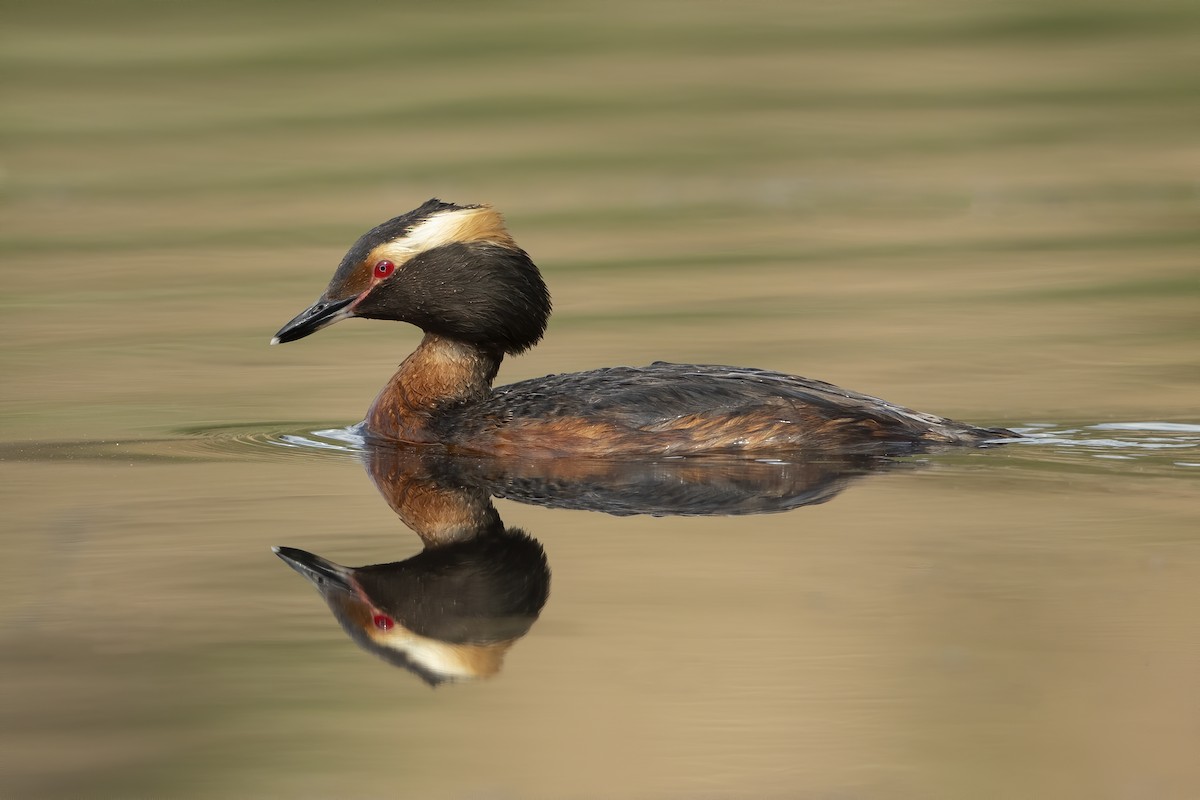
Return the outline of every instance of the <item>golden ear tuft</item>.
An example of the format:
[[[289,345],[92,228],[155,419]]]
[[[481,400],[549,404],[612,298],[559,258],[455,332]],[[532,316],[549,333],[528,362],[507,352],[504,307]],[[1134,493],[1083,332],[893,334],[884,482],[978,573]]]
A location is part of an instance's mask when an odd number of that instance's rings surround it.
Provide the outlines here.
[[[511,247],[516,245],[506,228],[502,216],[489,206],[475,206],[435,214],[414,227],[404,236],[375,248],[369,257],[372,261],[377,259],[406,260],[419,253],[452,243],[489,242]]]

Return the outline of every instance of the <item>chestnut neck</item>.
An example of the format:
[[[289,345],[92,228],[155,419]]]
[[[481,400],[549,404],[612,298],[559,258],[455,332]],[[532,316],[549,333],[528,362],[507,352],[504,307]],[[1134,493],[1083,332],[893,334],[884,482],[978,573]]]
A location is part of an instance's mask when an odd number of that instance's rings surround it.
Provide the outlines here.
[[[477,345],[427,332],[419,346],[405,360],[377,397],[367,415],[367,431],[386,439],[426,444],[437,440],[429,424],[438,412],[450,406],[482,400],[488,396],[503,357],[503,353],[485,349]]]

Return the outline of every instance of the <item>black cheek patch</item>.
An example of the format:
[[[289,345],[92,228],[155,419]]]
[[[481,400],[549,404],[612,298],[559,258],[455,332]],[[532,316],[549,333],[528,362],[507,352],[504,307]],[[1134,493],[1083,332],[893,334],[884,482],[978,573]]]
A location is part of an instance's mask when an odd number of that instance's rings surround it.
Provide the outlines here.
[[[489,350],[518,353],[535,344],[543,335],[550,310],[550,299],[542,277],[526,253],[518,249],[482,242],[448,244],[418,254],[403,265],[403,271],[389,281],[378,285],[355,309],[359,316],[407,321],[428,332],[471,343]]]

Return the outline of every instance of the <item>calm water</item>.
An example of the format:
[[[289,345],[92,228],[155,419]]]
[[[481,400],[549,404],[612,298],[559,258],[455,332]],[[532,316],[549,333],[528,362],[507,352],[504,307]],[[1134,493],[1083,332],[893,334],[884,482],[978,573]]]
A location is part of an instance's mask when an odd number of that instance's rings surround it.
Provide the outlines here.
[[[138,2],[6,8],[0,51],[4,81],[0,493],[6,511],[0,605],[0,795],[15,797],[524,797],[1181,798],[1200,796],[1200,365],[1200,177],[1197,173],[1200,17],[1192,4],[920,3],[790,4],[533,4],[398,8],[213,4],[169,11]],[[418,335],[401,325],[351,321],[286,347],[267,348],[270,334],[318,295],[345,248],[363,229],[432,197],[495,204],[546,274],[557,308],[544,344],[503,366],[501,380],[652,359],[752,365],[816,377],[928,411],[1027,433],[1019,444],[879,462],[671,461],[632,465],[453,462],[363,447],[351,427]],[[270,550],[278,545],[373,571],[371,580],[411,629],[367,618],[371,630],[404,640],[389,664],[349,639],[316,590]],[[457,550],[425,549],[455,533]]]

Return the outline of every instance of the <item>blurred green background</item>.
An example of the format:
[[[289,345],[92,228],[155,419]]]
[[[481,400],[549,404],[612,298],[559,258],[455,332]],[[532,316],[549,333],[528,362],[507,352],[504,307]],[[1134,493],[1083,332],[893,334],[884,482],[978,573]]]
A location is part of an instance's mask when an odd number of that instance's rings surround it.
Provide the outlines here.
[[[1194,2],[1019,1],[270,3],[28,2],[1,2],[0,228],[0,498],[6,510],[0,703],[0,793],[10,796],[927,797],[1196,797],[1196,481],[1165,454],[1154,480],[1138,462],[1052,459],[1021,469],[979,469],[881,477],[823,507],[752,521],[626,520],[502,505],[504,519],[545,537],[556,579],[548,611],[497,682],[430,693],[344,642],[317,598],[266,551],[271,543],[306,547],[349,563],[393,560],[416,548],[353,464],[229,446],[219,456],[180,432],[354,423],[419,335],[403,325],[355,320],[285,348],[265,346],[276,329],[319,295],[345,249],[365,229],[431,198],[495,205],[545,273],[557,308],[544,344],[504,366],[500,380],[657,359],[760,366],[820,378],[920,409],[989,424],[1197,419],[1200,262],[1200,6]],[[170,438],[147,459],[76,443]]]
[[[344,249],[362,231],[431,197],[497,206],[547,275],[558,309],[546,344],[507,367],[502,379],[646,359],[748,362],[822,378],[918,407],[999,421],[1194,409],[1200,142],[1200,9],[1187,2],[928,2],[826,3],[346,3],[6,3],[4,7],[3,230],[5,435],[22,439],[266,419],[355,419],[415,336],[401,327],[357,322],[287,349],[256,346],[321,291]],[[231,397],[228,376],[245,371]]]

